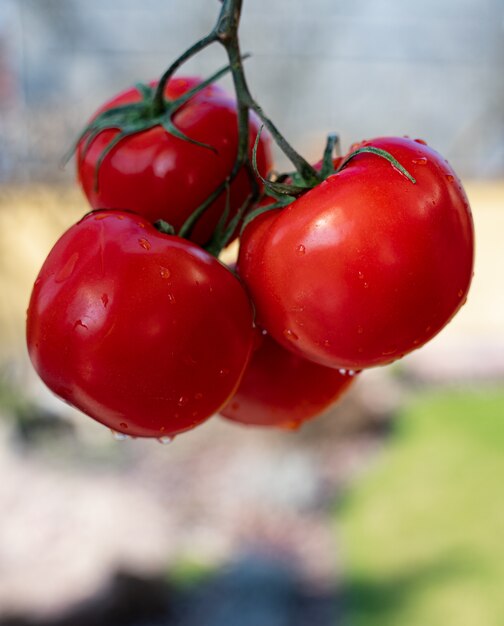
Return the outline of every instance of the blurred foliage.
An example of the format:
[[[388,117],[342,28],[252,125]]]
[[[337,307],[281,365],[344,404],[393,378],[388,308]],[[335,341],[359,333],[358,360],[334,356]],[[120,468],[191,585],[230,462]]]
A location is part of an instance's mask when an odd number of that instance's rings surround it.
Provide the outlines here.
[[[214,565],[198,557],[187,556],[181,557],[172,564],[170,564],[169,572],[167,572],[167,578],[172,585],[178,589],[186,589],[206,581],[214,574],[216,569]]]
[[[503,623],[504,547],[502,536],[504,525],[504,500],[502,496],[502,482],[504,475],[504,391],[493,389],[464,391],[444,390],[420,394],[402,414],[393,442],[384,452],[378,466],[351,491],[338,512],[338,521],[347,552],[347,598],[350,626],[419,626],[443,624],[499,626]]]

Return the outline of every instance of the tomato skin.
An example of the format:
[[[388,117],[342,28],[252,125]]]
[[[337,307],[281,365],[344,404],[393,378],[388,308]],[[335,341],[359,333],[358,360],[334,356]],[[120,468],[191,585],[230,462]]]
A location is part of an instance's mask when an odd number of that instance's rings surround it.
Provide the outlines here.
[[[88,215],[66,232],[55,245],[44,264],[35,283],[28,310],[27,340],[30,357],[37,372],[50,389],[65,400],[113,430],[140,437],[172,436],[199,424],[218,410],[234,392],[248,363],[254,340],[251,304],[240,282],[223,264],[192,242],[160,233],[143,218],[127,212],[99,211]]]
[[[114,129],[103,130],[91,143],[87,152],[83,155],[84,140],[80,142],[77,152],[77,170],[79,183],[92,207],[96,209],[117,209],[135,211],[152,222],[162,219],[173,225],[177,232],[188,217],[229,175],[234,165],[238,142],[236,102],[219,86],[211,84],[193,97],[175,113],[173,120],[177,128],[190,138],[214,147],[217,152],[195,145],[169,134],[160,126],[125,138],[106,156],[99,169],[97,190],[95,186],[95,174],[97,159],[118,131]],[[225,207],[226,197],[224,192],[207,210],[195,227],[190,239],[203,245],[208,241]],[[251,190],[247,172],[243,168],[230,186],[230,216],[234,215],[246,199]],[[172,101],[201,82],[197,77],[171,78],[164,93]],[[257,156],[258,170],[265,176],[272,165],[269,135],[263,133],[259,142]],[[140,101],[141,96],[135,87],[119,94],[104,104],[94,116],[113,107]],[[250,129],[250,141],[252,146],[259,128],[259,121],[251,114]]]
[[[242,245],[238,265],[256,306],[258,324],[265,329],[281,344],[296,353],[328,367],[359,369],[390,363],[424,344],[440,331],[465,302],[473,272],[474,236],[471,213],[463,188],[454,171],[442,157],[423,143],[404,138],[381,138],[364,142],[360,146],[371,145],[389,152],[417,179],[414,185],[384,159],[371,154],[361,154],[352,159],[345,168],[302,196],[272,219],[257,243],[251,235],[257,254],[249,255],[246,246]]]
[[[280,214],[282,210],[278,208],[266,211],[260,214],[251,221],[240,235],[240,241],[239,254],[237,262],[237,271],[240,276],[249,277],[250,273],[253,269],[257,259],[261,258],[262,246],[266,238],[265,236],[271,227],[274,221]],[[271,200],[267,199],[262,204],[272,204]]]
[[[236,393],[220,412],[222,416],[234,421],[249,425],[268,426],[295,430],[305,421],[318,415],[337,400],[354,383],[355,377],[311,362],[285,349],[267,335],[261,335],[259,347],[255,350]]]

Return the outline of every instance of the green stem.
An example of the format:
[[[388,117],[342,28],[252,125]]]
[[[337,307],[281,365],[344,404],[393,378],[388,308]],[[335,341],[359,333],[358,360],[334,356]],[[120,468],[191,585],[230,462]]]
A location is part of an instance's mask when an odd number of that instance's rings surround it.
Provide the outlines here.
[[[224,182],[220,184],[204,202],[194,210],[192,214],[188,217],[177,233],[179,237],[188,238],[191,236],[192,231],[200,217],[204,214],[207,208],[222,194],[235,176],[230,175]]]
[[[334,134],[328,134],[327,140],[322,163],[321,173],[321,177],[325,180],[330,174],[334,173],[333,157],[333,153],[335,149],[339,144],[339,139],[338,135]]]
[[[216,41],[216,37],[213,31],[210,34],[198,41],[174,61],[162,76],[157,86],[152,105],[154,115],[162,115],[166,110],[164,94],[167,83],[179,67],[185,62],[193,56]]]
[[[399,162],[392,154],[382,149],[371,146],[366,146],[359,148],[345,157],[345,158],[336,170],[338,172],[345,168],[348,163],[354,158],[363,153],[369,153],[380,157],[388,161],[394,168],[411,182],[411,183],[416,184],[416,180]]]
[[[319,174],[287,141],[252,96],[246,80],[239,46],[238,29],[242,5],[242,0],[224,0],[220,23],[218,25],[218,37],[220,42],[226,50],[231,68],[236,93],[240,108],[247,111],[246,136],[240,146],[241,152],[238,156],[242,158],[243,162],[247,159],[248,147],[248,110],[252,109],[259,117],[273,137],[276,143],[293,164],[296,169],[306,182],[315,186],[320,180]],[[245,135],[245,127],[240,126],[240,139]]]
[[[252,96],[246,82],[238,36],[238,30],[243,0],[221,0],[222,6],[216,24],[210,33],[198,41],[181,55],[168,69],[161,78],[154,97],[153,106],[155,111],[163,112],[166,107],[164,97],[166,84],[175,71],[187,60],[211,44],[218,42],[225,48],[231,69],[238,105],[238,143],[236,159],[232,170],[227,179],[220,184],[203,204],[198,207],[182,226],[177,235],[183,237],[189,237],[196,223],[210,205],[234,179],[242,167],[245,167],[251,186],[252,192],[249,205],[259,198],[259,187],[249,155],[250,138],[249,121],[250,110],[254,111],[264,124],[279,147],[290,160],[305,182],[312,187],[322,180],[319,173],[290,145]],[[219,245],[214,242],[213,246],[216,250]]]

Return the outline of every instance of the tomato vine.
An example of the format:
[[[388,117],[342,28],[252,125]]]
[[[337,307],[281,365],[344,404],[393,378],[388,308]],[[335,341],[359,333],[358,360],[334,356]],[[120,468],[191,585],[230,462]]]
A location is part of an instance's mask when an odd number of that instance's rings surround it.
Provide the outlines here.
[[[463,305],[472,279],[474,236],[470,209],[461,184],[445,159],[422,141],[403,137],[383,137],[354,144],[346,155],[340,155],[337,134],[328,134],[321,162],[311,165],[289,143],[249,91],[238,34],[243,0],[222,0],[218,17],[212,30],[182,53],[156,82],[135,85],[103,105],[82,132],[76,144],[78,180],[94,209],[61,237],[45,261],[33,289],[27,317],[27,339],[31,360],[43,380],[62,398],[120,433],[166,439],[201,423],[218,411],[239,422],[292,428],[319,413],[347,389],[357,371],[394,362],[437,335]],[[174,76],[185,62],[215,43],[225,49],[228,65],[206,79]],[[237,236],[242,224],[236,272],[216,261],[225,245]],[[277,174],[271,172],[270,136],[291,162],[295,171]],[[232,75],[235,99],[214,83],[228,72]]]

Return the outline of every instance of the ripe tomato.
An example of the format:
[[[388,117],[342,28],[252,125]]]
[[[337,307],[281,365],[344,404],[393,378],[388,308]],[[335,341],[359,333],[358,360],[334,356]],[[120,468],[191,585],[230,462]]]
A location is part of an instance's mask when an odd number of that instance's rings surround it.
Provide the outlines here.
[[[96,188],[95,177],[97,162],[102,152],[119,131],[115,129],[102,130],[91,142],[87,150],[83,150],[86,140],[80,142],[77,152],[78,180],[92,207],[135,211],[153,222],[161,218],[173,225],[177,232],[188,217],[230,174],[236,158],[238,139],[236,102],[219,86],[211,84],[195,95],[175,113],[173,120],[176,127],[190,138],[213,147],[215,151],[185,141],[170,134],[161,125],[125,138],[104,158],[99,170]],[[193,228],[191,239],[202,244],[208,241],[226,205],[226,194],[222,193]],[[247,174],[243,168],[230,186],[230,218],[234,215],[246,199],[251,190]],[[198,78],[172,78],[168,83],[165,93],[167,99],[174,100],[201,82]],[[258,169],[264,177],[271,168],[270,139],[262,132],[257,151]],[[94,116],[118,106],[141,101],[140,92],[134,87],[113,98],[102,106]],[[257,135],[259,124],[255,116],[251,115],[250,128],[251,146]]]
[[[462,185],[452,169],[440,155],[421,142],[403,138],[381,138],[360,143],[387,151],[417,179],[415,185],[384,159],[369,153],[357,155],[340,171],[258,226],[251,222],[252,234],[243,238],[238,265],[256,306],[258,323],[280,343],[299,355],[330,367],[360,369],[389,363],[424,344],[440,331],[465,302],[473,271],[474,237],[471,213]]]
[[[30,357],[38,373],[51,390],[71,404],[116,431],[140,437],[167,437],[189,429],[205,420],[222,406],[236,390],[249,359],[254,339],[251,304],[240,282],[223,264],[192,242],[160,233],[143,218],[129,212],[99,211],[89,214],[65,233],[50,252],[35,283],[28,311],[27,340]]]
[[[282,347],[267,335],[261,335],[261,342],[252,357],[236,393],[220,412],[226,418],[246,424],[296,429],[305,421],[320,414],[340,397],[350,386],[354,380],[352,373],[342,373],[338,370],[321,366],[296,355]]]

